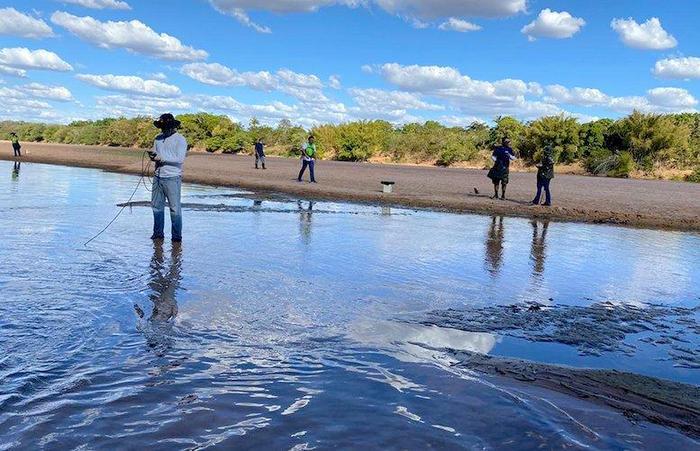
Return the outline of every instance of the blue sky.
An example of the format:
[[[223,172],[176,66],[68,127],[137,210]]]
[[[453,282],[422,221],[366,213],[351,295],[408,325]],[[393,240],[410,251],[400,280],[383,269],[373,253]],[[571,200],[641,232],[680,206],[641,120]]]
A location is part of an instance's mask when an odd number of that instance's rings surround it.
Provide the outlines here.
[[[647,112],[696,111],[700,89],[700,11],[695,0],[331,0],[0,0],[0,92],[4,104],[0,118],[59,122],[115,116],[155,115],[162,112],[211,111],[245,123],[253,116],[269,124],[286,118],[303,125],[375,118],[400,123],[433,119],[458,126],[507,114],[527,120],[550,114],[571,114],[584,121],[599,117],[619,117],[636,109]]]

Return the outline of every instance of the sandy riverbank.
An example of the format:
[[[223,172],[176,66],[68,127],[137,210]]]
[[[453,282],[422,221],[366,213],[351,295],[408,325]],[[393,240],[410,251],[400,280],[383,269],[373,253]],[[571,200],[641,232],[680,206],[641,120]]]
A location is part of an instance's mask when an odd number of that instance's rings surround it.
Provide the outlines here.
[[[189,182],[243,188],[258,191],[279,192],[311,198],[356,201],[420,208],[541,218],[546,219],[618,224],[645,227],[700,231],[700,185],[680,182],[602,178],[568,175],[558,175],[553,182],[554,208],[534,207],[529,204],[534,194],[535,175],[531,173],[512,173],[508,190],[509,201],[491,200],[492,187],[485,171],[464,169],[321,161],[317,163],[317,184],[295,182],[300,163],[297,159],[268,158],[268,170],[254,170],[252,157],[193,153],[187,158],[184,179]],[[119,172],[139,174],[141,170],[141,153],[135,150],[103,147],[24,143],[22,161],[96,168]],[[394,194],[386,195],[381,192],[381,180],[396,181]],[[1,143],[0,159],[13,160],[9,143]]]

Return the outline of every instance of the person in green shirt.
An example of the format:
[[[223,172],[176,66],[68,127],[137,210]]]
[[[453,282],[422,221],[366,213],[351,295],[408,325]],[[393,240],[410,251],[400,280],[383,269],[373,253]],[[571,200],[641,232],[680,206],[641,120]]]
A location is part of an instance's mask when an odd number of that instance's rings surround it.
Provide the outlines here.
[[[308,138],[307,143],[304,144],[302,148],[302,167],[299,173],[298,178],[298,182],[302,182],[302,178],[308,166],[310,173],[310,183],[317,183],[315,179],[315,171],[314,173],[315,160],[317,153],[317,148],[315,144],[315,138],[312,134]]]
[[[16,157],[21,157],[21,146],[19,142],[19,140],[16,133],[11,131],[10,136],[15,158]]]

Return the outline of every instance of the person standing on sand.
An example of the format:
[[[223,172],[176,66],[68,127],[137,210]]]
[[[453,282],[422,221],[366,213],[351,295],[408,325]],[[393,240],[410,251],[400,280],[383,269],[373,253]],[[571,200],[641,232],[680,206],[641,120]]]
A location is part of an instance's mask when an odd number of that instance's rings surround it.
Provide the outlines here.
[[[261,163],[263,171],[266,169],[265,160],[264,143],[262,139],[263,138],[259,138],[255,144],[255,169],[259,169],[259,163]]]
[[[493,199],[499,199],[498,191],[499,183],[501,186],[501,200],[505,200],[506,196],[506,188],[509,181],[509,166],[511,161],[516,159],[515,153],[511,147],[511,141],[507,138],[502,139],[502,145],[495,148],[492,154],[492,160],[494,161],[494,165],[489,171],[487,176],[492,180],[494,187],[494,194]]]
[[[149,153],[151,160],[155,162],[155,168],[152,191],[152,206],[154,218],[153,234],[151,239],[160,240],[164,239],[165,206],[166,198],[168,203],[170,211],[172,238],[172,242],[182,242],[182,234],[181,192],[182,170],[188,147],[186,140],[177,130],[181,124],[172,114],[168,113],[160,116],[158,120],[154,121],[154,125],[163,132],[156,137],[153,149]]]
[[[545,206],[551,206],[550,182],[554,177],[554,162],[553,149],[551,145],[548,145],[544,150],[542,156],[541,161],[537,166],[538,170],[537,175],[537,192],[532,204],[535,205],[539,205],[543,188],[545,192]]]
[[[17,134],[14,132],[10,132],[10,137],[15,157],[21,157],[21,147]]]
[[[315,179],[315,160],[317,153],[317,148],[315,144],[315,138],[313,135],[309,135],[307,142],[302,147],[302,167],[299,173],[298,178],[298,182],[302,182],[302,178],[308,166],[310,173],[310,183],[317,183]]]

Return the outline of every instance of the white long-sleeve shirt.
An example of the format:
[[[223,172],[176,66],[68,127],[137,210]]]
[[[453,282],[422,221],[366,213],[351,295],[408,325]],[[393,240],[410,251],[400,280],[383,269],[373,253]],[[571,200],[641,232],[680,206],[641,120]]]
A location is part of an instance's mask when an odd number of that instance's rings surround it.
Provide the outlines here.
[[[156,139],[154,145],[153,150],[157,155],[156,159],[166,164],[156,170],[155,175],[162,178],[177,177],[182,176],[182,166],[185,160],[187,153],[187,143],[185,138],[178,132],[164,139]]]

